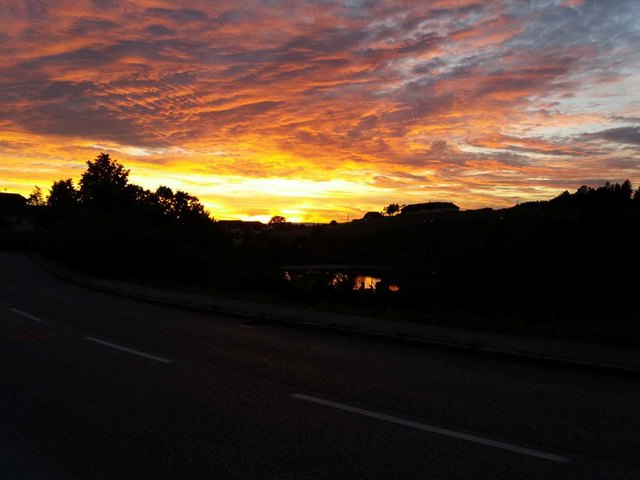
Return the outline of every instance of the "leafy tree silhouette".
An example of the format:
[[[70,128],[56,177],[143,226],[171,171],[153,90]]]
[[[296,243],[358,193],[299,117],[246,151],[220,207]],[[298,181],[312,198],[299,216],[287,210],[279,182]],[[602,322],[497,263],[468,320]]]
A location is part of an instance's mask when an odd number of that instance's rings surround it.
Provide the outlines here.
[[[154,195],[157,204],[165,217],[167,217],[182,224],[193,224],[206,221],[211,221],[211,217],[200,202],[198,198],[187,193],[179,190],[174,193],[171,188],[164,186],[159,186]]]
[[[392,203],[387,206],[383,208],[383,214],[387,215],[388,216],[392,216],[400,213],[402,206],[396,203]]]
[[[73,180],[69,178],[70,179],[54,181],[50,189],[49,194],[47,199],[47,203],[52,209],[60,211],[69,211],[75,209],[78,205],[78,200],[79,194],[74,185]]]
[[[633,192],[632,183],[628,179],[620,185],[620,195],[624,200],[628,200],[632,198]]]
[[[100,153],[94,161],[87,161],[88,169],[83,173],[80,183],[79,196],[83,205],[88,208],[104,211],[113,211],[125,206],[128,200],[127,189],[129,171],[116,161],[111,159],[108,153]]]
[[[566,191],[550,201],[550,205],[561,205],[569,207],[586,207],[592,210],[600,210],[605,211],[610,208],[619,209],[623,209],[627,207],[632,200],[634,193],[632,183],[627,179],[622,184],[618,183],[612,184],[608,181],[602,186],[593,188],[583,185],[573,194]]]
[[[43,196],[41,188],[39,186],[35,186],[34,190],[32,192],[29,196],[27,200],[27,205],[32,206],[44,206],[46,203]]]
[[[283,216],[277,215],[273,216],[272,216],[268,223],[268,225],[274,227],[285,223],[287,219]]]
[[[171,188],[165,186],[161,186],[156,189],[155,195],[155,199],[162,211],[166,216],[173,216],[174,202],[174,194]]]
[[[182,223],[196,222],[202,220],[209,219],[209,216],[202,205],[196,197],[192,196],[185,192],[177,190],[174,196],[173,207],[174,218],[179,222]]]

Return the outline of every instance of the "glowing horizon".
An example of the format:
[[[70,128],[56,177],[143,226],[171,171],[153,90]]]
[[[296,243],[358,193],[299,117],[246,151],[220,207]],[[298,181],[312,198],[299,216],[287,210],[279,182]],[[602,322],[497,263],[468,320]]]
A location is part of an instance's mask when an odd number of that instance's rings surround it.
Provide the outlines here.
[[[0,189],[28,195],[37,184],[46,192],[54,180],[71,177],[77,182],[87,162],[104,150],[131,170],[131,181],[151,190],[162,184],[197,195],[216,219],[266,219],[278,213],[293,221],[315,222],[356,218],[391,203],[451,201],[463,208],[503,207],[530,200],[548,199],[566,190],[629,179],[637,186],[640,181],[640,15],[636,0],[540,0],[535,2],[458,0],[230,1],[220,5],[210,1],[35,0],[27,2],[0,2],[0,106]]]

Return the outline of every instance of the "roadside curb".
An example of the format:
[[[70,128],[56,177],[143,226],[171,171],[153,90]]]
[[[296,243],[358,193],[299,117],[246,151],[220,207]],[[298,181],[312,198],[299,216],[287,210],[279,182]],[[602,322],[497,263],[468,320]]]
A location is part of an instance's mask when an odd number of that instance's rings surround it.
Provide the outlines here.
[[[568,357],[550,355],[524,351],[491,347],[477,343],[468,343],[438,340],[420,336],[405,335],[401,333],[361,328],[330,322],[319,322],[295,317],[235,310],[211,305],[204,305],[188,302],[180,302],[147,295],[143,295],[124,290],[101,285],[88,279],[83,279],[70,272],[64,272],[34,255],[26,254],[33,262],[51,274],[65,281],[90,289],[126,298],[174,308],[218,315],[257,322],[281,324],[299,328],[309,328],[333,332],[355,337],[383,340],[409,345],[426,347],[439,350],[473,354],[529,362],[560,365],[585,370],[640,376],[640,367],[615,363],[598,362]]]

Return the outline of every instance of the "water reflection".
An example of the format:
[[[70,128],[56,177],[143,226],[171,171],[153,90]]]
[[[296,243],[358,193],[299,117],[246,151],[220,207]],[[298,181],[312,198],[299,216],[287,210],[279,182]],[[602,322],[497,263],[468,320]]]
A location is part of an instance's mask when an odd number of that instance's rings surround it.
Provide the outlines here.
[[[375,290],[378,283],[383,281],[381,279],[376,277],[359,275],[355,277],[355,283],[353,289],[355,290],[370,289]]]
[[[397,292],[401,289],[398,285],[386,282],[381,277],[363,274],[356,274],[332,271],[308,270],[288,270],[284,272],[284,277],[286,281],[304,288],[309,288],[327,286],[337,289],[359,291],[384,291]]]

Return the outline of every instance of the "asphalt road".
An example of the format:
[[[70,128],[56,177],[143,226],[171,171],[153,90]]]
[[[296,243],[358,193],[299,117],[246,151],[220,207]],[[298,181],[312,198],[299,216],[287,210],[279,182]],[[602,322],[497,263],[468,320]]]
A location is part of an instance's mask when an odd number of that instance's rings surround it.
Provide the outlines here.
[[[200,478],[468,478],[569,479],[640,478],[640,380],[631,377],[445,352],[300,328],[256,323],[163,307],[104,294],[68,283],[48,274],[20,255],[0,253],[0,318],[2,322],[1,479]]]

